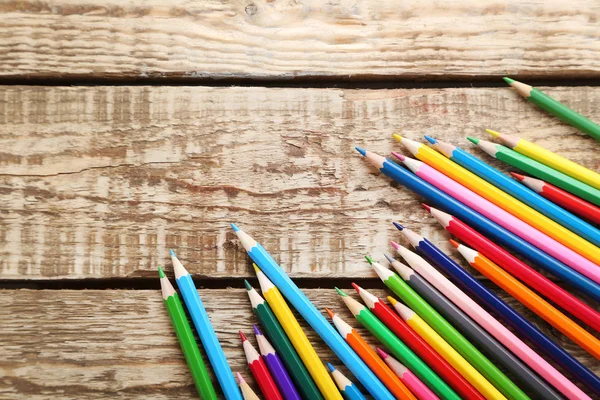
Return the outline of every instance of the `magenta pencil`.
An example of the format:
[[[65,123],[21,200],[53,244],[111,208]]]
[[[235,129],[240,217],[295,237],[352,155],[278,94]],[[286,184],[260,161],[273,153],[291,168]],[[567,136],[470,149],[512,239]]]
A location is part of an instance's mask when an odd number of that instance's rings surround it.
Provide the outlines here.
[[[522,238],[558,260],[563,262],[572,268],[600,284],[600,266],[534,228],[508,212],[487,200],[428,165],[424,163],[397,153],[392,153],[398,158],[416,175],[476,211]]]
[[[390,368],[417,398],[421,400],[439,400],[439,398],[415,375],[411,371],[398,361],[379,348],[376,348],[377,352]]]

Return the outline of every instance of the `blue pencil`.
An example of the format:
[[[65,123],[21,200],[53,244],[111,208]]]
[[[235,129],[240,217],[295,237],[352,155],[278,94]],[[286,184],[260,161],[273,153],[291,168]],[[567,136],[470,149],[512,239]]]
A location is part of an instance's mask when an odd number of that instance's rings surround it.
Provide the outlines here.
[[[432,147],[442,154],[463,167],[543,214],[597,246],[600,246],[600,231],[588,223],[584,221],[533,191],[525,187],[479,159],[458,147],[444,142],[439,141],[429,136],[424,137],[433,145]]]
[[[514,251],[580,290],[596,300],[600,300],[600,286],[596,283],[540,250],[536,247],[474,211],[415,175],[391,161],[374,153],[357,148],[358,152],[366,158],[383,173],[426,199],[436,207],[456,216],[490,238]]]
[[[354,384],[331,364],[327,362],[327,365],[331,373],[333,378],[341,392],[345,400],[366,400],[365,398]]]
[[[174,251],[170,250],[177,285],[181,293],[188,311],[190,314],[193,322],[221,388],[227,400],[242,400],[242,396],[233,375],[206,311],[191,277],[189,273],[183,266],[176,256]]]
[[[274,260],[266,250],[246,233],[233,224],[230,225],[250,257],[300,314],[346,366],[360,381],[367,391],[376,399],[395,399],[392,395],[365,364],[349,346],[339,334],[288,276]]]
[[[499,318],[516,330],[520,335],[528,340],[555,362],[580,380],[584,385],[600,396],[600,379],[576,359],[550,339],[532,324],[474,278],[459,265],[428,240],[411,231],[411,235],[406,235],[417,252],[447,275],[454,284],[482,305],[490,310]]]

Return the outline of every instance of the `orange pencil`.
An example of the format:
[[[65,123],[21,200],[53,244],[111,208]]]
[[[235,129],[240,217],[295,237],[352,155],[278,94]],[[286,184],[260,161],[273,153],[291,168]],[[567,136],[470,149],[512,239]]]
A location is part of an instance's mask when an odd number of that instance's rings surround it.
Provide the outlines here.
[[[340,334],[346,341],[349,345],[397,399],[417,400],[408,388],[400,380],[397,376],[387,365],[366,342],[359,333],[328,308],[326,310],[332,320],[334,325]]]
[[[491,280],[521,303],[531,310],[572,340],[596,358],[600,360],[600,341],[587,331],[542,298],[500,267],[480,253],[451,239],[450,240],[451,244],[457,249],[470,265]]]

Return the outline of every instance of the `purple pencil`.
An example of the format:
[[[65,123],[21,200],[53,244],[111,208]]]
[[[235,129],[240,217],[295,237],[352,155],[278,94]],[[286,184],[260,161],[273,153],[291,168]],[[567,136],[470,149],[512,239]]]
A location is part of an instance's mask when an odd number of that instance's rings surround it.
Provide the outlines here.
[[[264,336],[257,326],[258,325],[253,325],[254,331],[260,351],[260,353],[284,399],[287,400],[302,400],[281,360],[272,346]]]

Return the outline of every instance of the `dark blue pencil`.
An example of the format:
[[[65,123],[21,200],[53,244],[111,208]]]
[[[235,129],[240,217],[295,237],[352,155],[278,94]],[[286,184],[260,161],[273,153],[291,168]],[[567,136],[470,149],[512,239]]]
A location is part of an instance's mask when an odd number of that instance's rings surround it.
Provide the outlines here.
[[[597,300],[600,301],[600,286],[596,283],[565,265],[529,243],[474,211],[397,164],[390,160],[374,153],[357,148],[357,151],[368,159],[370,163],[377,167],[379,171],[423,197],[436,207],[456,216],[496,242],[520,254],[527,259]]]
[[[515,181],[481,160],[458,147],[451,144],[439,141],[429,136],[424,136],[438,152],[500,189],[526,204],[597,246],[600,246],[600,231],[591,225],[533,191]]]
[[[403,230],[417,252],[447,275],[450,280],[458,287],[488,309],[499,318],[516,330],[520,335],[530,341],[541,351],[559,365],[579,379],[583,384],[596,394],[600,395],[600,379],[576,359],[550,339],[532,324],[494,294],[427,239],[409,230]]]

